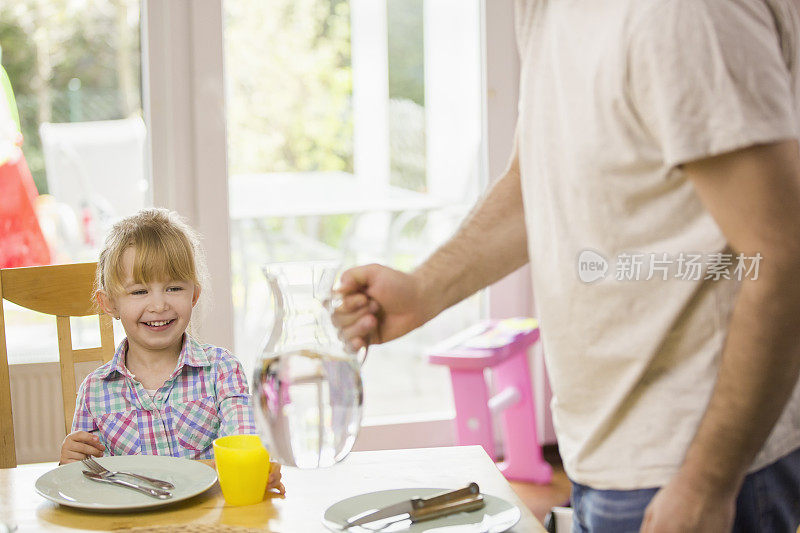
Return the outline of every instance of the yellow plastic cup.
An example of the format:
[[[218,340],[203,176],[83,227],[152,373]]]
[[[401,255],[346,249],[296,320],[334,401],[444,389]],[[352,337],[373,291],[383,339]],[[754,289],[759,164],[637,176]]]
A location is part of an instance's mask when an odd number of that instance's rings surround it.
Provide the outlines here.
[[[258,435],[234,435],[217,438],[213,443],[215,462],[220,484],[225,501],[231,505],[249,505],[261,502],[264,497],[270,469],[269,458],[269,453],[263,446]]]

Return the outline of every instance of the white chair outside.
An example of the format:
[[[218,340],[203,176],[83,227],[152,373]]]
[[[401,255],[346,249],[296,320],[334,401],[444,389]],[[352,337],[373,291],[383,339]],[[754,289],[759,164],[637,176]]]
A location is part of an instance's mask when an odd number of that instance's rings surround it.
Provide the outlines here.
[[[96,219],[96,232],[102,237],[103,228],[119,217],[134,213],[146,205],[148,183],[145,172],[145,148],[146,126],[140,117],[133,117],[128,119],[69,123],[42,123],[39,130],[42,142],[49,193],[59,202],[68,205],[80,220],[88,208]]]

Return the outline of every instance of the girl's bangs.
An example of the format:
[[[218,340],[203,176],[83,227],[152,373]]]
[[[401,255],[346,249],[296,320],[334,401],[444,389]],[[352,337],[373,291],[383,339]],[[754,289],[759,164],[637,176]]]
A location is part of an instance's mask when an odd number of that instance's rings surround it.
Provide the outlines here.
[[[154,281],[185,281],[198,282],[194,266],[194,260],[191,245],[183,235],[173,233],[157,235],[157,238],[143,239],[139,242],[132,243],[135,253],[132,276],[135,283],[145,284]]]

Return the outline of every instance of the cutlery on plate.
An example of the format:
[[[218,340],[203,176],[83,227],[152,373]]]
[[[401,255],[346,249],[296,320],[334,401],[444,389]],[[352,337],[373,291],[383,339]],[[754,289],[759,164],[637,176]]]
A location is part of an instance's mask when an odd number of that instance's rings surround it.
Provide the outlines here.
[[[119,471],[110,471],[104,467],[90,456],[88,456],[81,462],[88,468],[95,473],[103,477],[112,477],[118,475],[126,475],[140,480],[150,484],[158,488],[168,490],[175,489],[174,485],[168,482],[129,472]]]
[[[466,487],[456,490],[446,492],[426,498],[414,498],[396,503],[368,513],[350,517],[342,527],[344,529],[398,516],[407,514],[412,522],[417,522],[440,517],[459,512],[464,512],[476,510],[482,508],[485,504],[478,485],[473,482]]]
[[[145,487],[119,479],[115,479],[104,477],[96,473],[83,470],[82,472],[84,476],[93,481],[117,485],[134,490],[155,498],[164,500],[172,497],[172,493],[159,489]]]

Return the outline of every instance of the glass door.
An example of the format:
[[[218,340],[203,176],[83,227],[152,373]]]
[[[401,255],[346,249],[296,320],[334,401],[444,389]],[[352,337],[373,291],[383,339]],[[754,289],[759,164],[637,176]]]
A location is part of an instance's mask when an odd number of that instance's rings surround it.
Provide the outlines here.
[[[409,271],[452,233],[484,184],[482,140],[482,77],[480,3],[426,0],[224,0],[224,55],[228,138],[228,164],[232,286],[236,351],[244,362],[252,360],[268,328],[269,296],[261,269],[266,263],[324,261],[351,265],[374,261]],[[397,341],[373,348],[365,368],[365,424],[452,416],[452,397],[446,369],[429,365],[424,354],[437,342],[473,324],[483,316],[483,296],[476,296],[457,306],[419,330]]]

